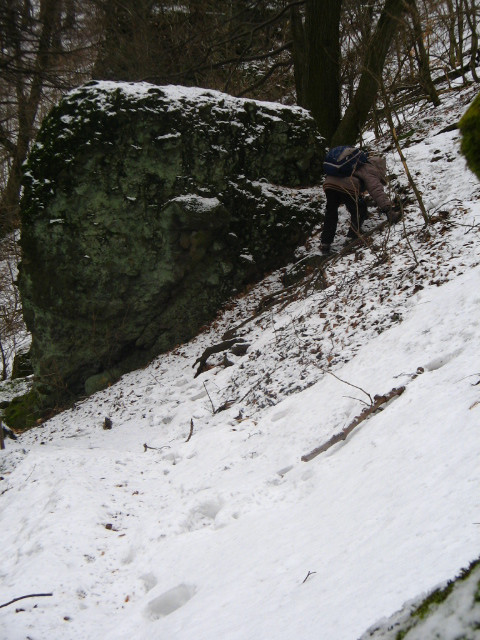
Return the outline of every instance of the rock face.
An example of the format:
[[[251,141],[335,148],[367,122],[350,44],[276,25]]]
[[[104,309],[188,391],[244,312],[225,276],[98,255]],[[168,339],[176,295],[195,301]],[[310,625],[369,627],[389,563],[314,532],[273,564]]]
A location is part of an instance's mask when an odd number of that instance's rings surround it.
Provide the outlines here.
[[[22,205],[22,257],[19,280],[25,319],[32,336],[31,354],[35,377],[35,394],[44,408],[98,390],[127,371],[145,364],[156,355],[194,336],[203,324],[213,318],[223,302],[245,283],[261,277],[266,271],[286,263],[319,219],[318,203],[296,201],[294,188],[319,182],[324,147],[311,117],[302,109],[233,98],[214,91],[179,87],[101,82],[83,86],[68,95],[46,118],[28,161]]]

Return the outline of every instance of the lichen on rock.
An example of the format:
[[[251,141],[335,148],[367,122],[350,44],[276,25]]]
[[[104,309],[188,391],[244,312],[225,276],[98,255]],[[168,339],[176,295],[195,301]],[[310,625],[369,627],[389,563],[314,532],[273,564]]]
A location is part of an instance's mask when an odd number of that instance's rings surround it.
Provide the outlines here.
[[[324,145],[309,114],[299,108],[239,99],[211,90],[95,81],[68,94],[45,119],[27,163],[22,208],[22,255],[19,283],[26,323],[32,334],[31,355],[39,406],[54,407],[101,388],[129,370],[143,366],[156,355],[194,336],[236,289],[290,260],[296,247],[319,221],[318,202],[298,207],[291,190],[319,182]]]
[[[478,640],[480,629],[480,558],[471,563],[469,567],[462,570],[456,578],[435,589],[427,595],[423,595],[405,604],[403,608],[388,618],[379,622],[366,631],[358,640],[424,640],[432,638],[439,640]]]
[[[461,119],[459,125],[462,135],[461,149],[467,161],[469,167],[476,175],[480,180],[480,94],[478,94]]]

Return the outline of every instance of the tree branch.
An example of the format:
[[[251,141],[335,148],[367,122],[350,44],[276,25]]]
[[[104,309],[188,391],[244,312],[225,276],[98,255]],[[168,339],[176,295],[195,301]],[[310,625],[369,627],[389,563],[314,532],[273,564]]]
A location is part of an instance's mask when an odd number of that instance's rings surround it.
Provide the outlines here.
[[[40,597],[49,597],[53,596],[53,593],[39,593],[37,594],[32,594],[19,597],[15,598],[10,601],[0,605],[0,608],[2,608],[10,605],[18,601],[29,598]]]
[[[373,405],[363,410],[361,414],[354,419],[351,423],[340,432],[331,437],[327,442],[301,457],[301,461],[308,462],[320,454],[326,451],[338,442],[345,440],[350,433],[362,422],[366,419],[384,404],[393,398],[401,395],[405,390],[405,386],[400,386],[402,387],[392,389],[389,393],[381,396],[375,396]]]

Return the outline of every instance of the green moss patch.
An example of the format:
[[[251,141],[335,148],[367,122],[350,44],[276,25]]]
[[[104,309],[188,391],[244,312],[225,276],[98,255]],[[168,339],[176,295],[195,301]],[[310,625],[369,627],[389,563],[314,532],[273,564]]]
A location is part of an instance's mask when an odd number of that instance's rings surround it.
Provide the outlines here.
[[[388,619],[372,627],[361,636],[360,640],[421,640],[433,638],[444,638],[443,632],[446,627],[456,629],[455,640],[472,640],[477,638],[480,625],[480,558],[471,563],[468,568],[462,570],[456,578],[449,581],[443,586],[433,591],[425,597],[421,597],[406,604],[403,609],[393,615]]]
[[[59,406],[97,390],[128,371],[147,364],[154,356],[190,339],[215,316],[222,304],[244,285],[287,263],[321,218],[318,203],[310,201],[302,206],[292,195],[292,187],[317,184],[320,180],[324,144],[309,113],[301,109],[248,101],[201,89],[106,82],[84,85],[66,96],[45,120],[27,162],[22,203],[22,257],[18,280],[26,326],[32,333],[32,362],[40,406]]]
[[[27,394],[14,398],[4,410],[2,418],[7,425],[11,428],[18,431],[26,430],[36,425],[43,416],[42,412],[38,407],[38,396],[34,390],[30,390]]]
[[[480,180],[480,93],[474,100],[458,124],[462,134],[461,150],[467,161],[469,167],[477,176]]]

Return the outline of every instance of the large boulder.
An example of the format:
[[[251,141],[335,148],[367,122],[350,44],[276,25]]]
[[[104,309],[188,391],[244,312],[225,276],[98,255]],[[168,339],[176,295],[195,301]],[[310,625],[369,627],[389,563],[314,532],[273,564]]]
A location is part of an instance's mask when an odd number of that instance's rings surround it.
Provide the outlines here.
[[[235,98],[218,92],[191,88],[94,81],[68,94],[45,120],[27,164],[22,205],[22,257],[19,278],[25,321],[32,334],[31,356],[34,369],[36,403],[46,408],[97,390],[129,370],[144,365],[156,355],[194,336],[202,325],[212,319],[224,301],[247,282],[261,277],[267,271],[285,263],[319,220],[318,203],[310,198],[299,199],[296,188],[319,182],[324,145],[309,114],[303,109]]]
[[[401,610],[373,625],[358,640],[478,640],[480,625],[480,560],[476,559],[467,569],[462,570],[456,578],[443,584],[426,595],[424,594],[406,603]]]
[[[459,125],[462,135],[461,149],[466,158],[469,167],[476,175],[480,180],[480,94],[478,94],[461,119]]]

